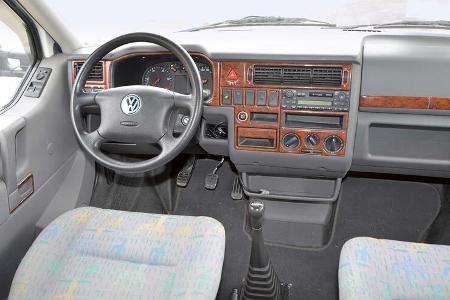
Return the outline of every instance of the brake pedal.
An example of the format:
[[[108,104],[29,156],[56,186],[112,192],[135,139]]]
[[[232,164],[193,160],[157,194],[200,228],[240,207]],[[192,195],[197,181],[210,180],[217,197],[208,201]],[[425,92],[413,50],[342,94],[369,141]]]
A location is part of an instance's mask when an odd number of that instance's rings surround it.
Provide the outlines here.
[[[243,189],[239,179],[239,176],[236,176],[234,179],[231,194],[231,198],[234,200],[242,200],[243,198]]]
[[[176,182],[177,186],[182,187],[184,187],[183,188],[187,186],[192,174],[195,164],[196,159],[195,156],[193,156],[189,158],[180,171],[177,176]]]
[[[219,178],[220,177],[216,174],[219,169],[223,164],[225,160],[225,159],[223,156],[220,161],[213,170],[211,174],[210,172],[205,178],[205,188],[209,190],[215,190],[217,186]]]

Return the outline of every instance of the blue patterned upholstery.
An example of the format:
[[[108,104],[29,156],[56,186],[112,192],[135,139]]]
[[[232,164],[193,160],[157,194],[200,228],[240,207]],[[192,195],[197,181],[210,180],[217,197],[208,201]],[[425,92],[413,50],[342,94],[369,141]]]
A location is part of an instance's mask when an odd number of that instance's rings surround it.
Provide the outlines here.
[[[223,226],[216,220],[206,217],[177,216],[124,212],[87,207],[69,211],[56,219],[37,238],[22,261],[16,273],[11,289],[9,299],[153,299],[215,299],[220,282],[225,246],[225,234]]]
[[[339,268],[339,294],[341,300],[360,299],[370,300],[375,299],[422,299],[437,300],[450,299],[450,246],[423,244],[361,237],[349,240],[344,246],[341,252]]]

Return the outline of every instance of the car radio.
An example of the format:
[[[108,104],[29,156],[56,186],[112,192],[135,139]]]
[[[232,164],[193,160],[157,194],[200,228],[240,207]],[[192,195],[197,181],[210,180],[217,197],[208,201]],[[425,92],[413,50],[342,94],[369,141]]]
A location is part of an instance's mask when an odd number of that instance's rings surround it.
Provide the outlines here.
[[[350,104],[350,93],[342,91],[329,91],[307,90],[285,89],[282,92],[282,97],[281,108],[285,109],[300,110],[336,111],[348,111]]]

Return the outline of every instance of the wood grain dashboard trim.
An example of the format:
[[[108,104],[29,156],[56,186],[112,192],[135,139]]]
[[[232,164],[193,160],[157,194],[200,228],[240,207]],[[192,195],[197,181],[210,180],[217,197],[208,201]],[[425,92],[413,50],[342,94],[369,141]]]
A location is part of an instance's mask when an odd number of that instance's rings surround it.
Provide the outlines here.
[[[287,89],[291,88],[300,89],[334,90],[338,90],[349,91],[351,87],[351,78],[352,64],[322,64],[288,63],[272,61],[256,62],[234,61],[220,62],[220,87],[222,88],[226,87],[251,88],[282,89]],[[300,67],[304,66],[315,67],[340,67],[343,71],[343,78],[341,86],[311,86],[289,85],[259,85],[253,83],[253,71],[256,65],[259,66],[272,66],[274,65],[282,67]],[[228,80],[227,77],[232,70],[237,74],[238,80]]]
[[[372,108],[395,109],[408,109],[431,110],[450,110],[450,97],[424,97],[402,96],[360,96],[359,107],[362,108]]]
[[[111,61],[109,60],[102,60],[99,62],[103,64],[103,81],[87,81],[84,87],[91,88],[109,89],[111,86],[112,79],[110,70],[111,68]],[[71,64],[72,84],[75,80],[75,64],[80,62],[84,63],[85,60],[72,60]]]
[[[383,108],[392,108],[415,109],[428,109],[430,99],[427,97],[420,97],[398,96],[361,96],[359,105],[360,107]]]

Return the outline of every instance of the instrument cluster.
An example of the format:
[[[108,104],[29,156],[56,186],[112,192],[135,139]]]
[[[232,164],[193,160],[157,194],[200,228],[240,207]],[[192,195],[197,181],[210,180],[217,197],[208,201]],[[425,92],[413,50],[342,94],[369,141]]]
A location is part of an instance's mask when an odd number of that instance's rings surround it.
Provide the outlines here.
[[[146,85],[158,87],[184,94],[191,94],[191,87],[188,75],[184,65],[173,56],[169,55],[137,55],[120,61],[114,66],[113,76],[114,86],[137,85]],[[203,97],[204,101],[208,101],[212,98],[214,85],[213,78],[213,68],[206,58],[199,56],[192,56],[195,62],[200,74],[203,86]]]
[[[182,63],[175,61],[169,61],[155,64],[148,67],[144,72],[142,76],[142,85],[149,85],[168,89],[179,93],[188,94],[191,92],[190,82],[189,81],[187,71]],[[207,100],[211,98],[213,89],[213,74],[212,67],[208,64],[204,62],[195,61],[200,74],[203,86],[203,99]]]

